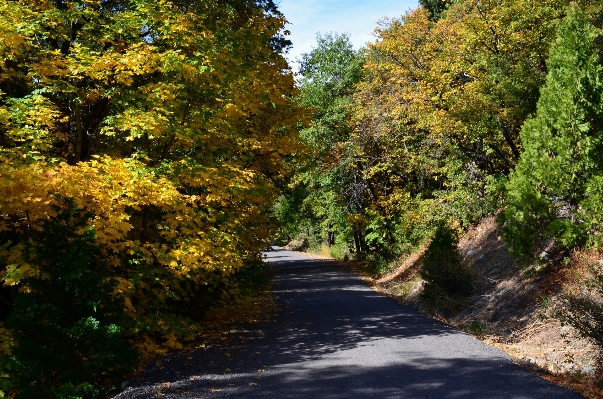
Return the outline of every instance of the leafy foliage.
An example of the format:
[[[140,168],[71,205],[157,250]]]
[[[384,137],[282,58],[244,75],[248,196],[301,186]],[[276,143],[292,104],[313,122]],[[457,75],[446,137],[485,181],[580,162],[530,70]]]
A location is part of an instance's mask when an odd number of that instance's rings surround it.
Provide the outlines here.
[[[603,66],[595,47],[595,40],[600,33],[589,23],[585,14],[574,4],[559,28],[556,42],[552,46],[548,62],[549,70],[546,83],[542,90],[536,115],[524,124],[521,134],[524,151],[519,162],[508,183],[508,195],[509,207],[505,213],[507,221],[506,234],[519,254],[529,254],[535,242],[542,238],[551,237],[556,238],[563,249],[586,243],[589,231],[593,240],[598,242],[599,237],[597,208],[600,202],[599,191],[603,162],[601,155],[603,148],[603,108],[601,100],[603,96]]]
[[[8,356],[0,361],[0,369],[4,378],[0,385],[5,392],[12,391],[18,392],[16,398],[101,398],[107,396],[108,391],[123,375],[132,372],[137,360],[137,351],[129,345],[125,332],[132,321],[124,314],[124,296],[114,294],[118,281],[114,278],[106,277],[102,254],[95,244],[96,238],[93,230],[89,228],[80,234],[74,231],[85,225],[88,215],[72,207],[44,225],[44,229],[26,246],[24,256],[27,261],[40,266],[44,271],[41,278],[29,277],[22,282],[27,285],[27,291],[17,293],[13,310],[3,325],[13,333],[14,343]]]
[[[310,160],[304,160],[292,183],[294,187],[281,201],[290,217],[282,216],[289,226],[305,226],[289,231],[310,236],[330,245],[333,231],[359,257],[386,262],[429,239],[442,220],[461,229],[506,207],[507,177],[515,168],[522,153],[521,131],[525,121],[536,112],[541,88],[546,82],[551,64],[546,62],[559,25],[566,13],[569,0],[549,0],[537,3],[526,0],[499,1],[423,2],[421,7],[399,18],[382,20],[375,31],[377,40],[360,51],[361,58],[348,57],[345,42],[337,35],[318,36],[318,47],[302,60],[299,102],[311,109],[310,126],[301,133],[313,153]],[[591,20],[601,13],[601,7],[587,1],[574,3]],[[597,210],[599,186],[595,178],[588,189],[591,200],[579,206]],[[530,248],[532,233],[515,232],[516,238]],[[586,226],[596,225],[600,219],[580,214]],[[536,201],[517,200],[530,206],[539,207]],[[571,232],[565,239],[572,241],[577,232]],[[598,55],[592,48],[593,61]],[[537,226],[527,221],[526,226]]]
[[[300,136],[311,151],[309,158],[299,162],[297,174],[287,195],[280,202],[280,218],[288,224],[291,238],[303,233],[312,244],[319,245],[323,237],[329,237],[329,245],[345,241],[353,232],[347,221],[348,215],[359,213],[364,205],[360,188],[352,184],[360,178],[345,144],[349,137],[352,128],[350,122],[350,105],[355,84],[361,79],[362,55],[355,51],[346,35],[327,34],[317,36],[317,46],[310,53],[302,55],[300,62],[300,92],[296,99],[300,105],[308,109],[312,119],[308,126],[300,131]]]
[[[425,280],[424,287],[424,296],[431,299],[443,294],[454,297],[460,297],[469,295],[472,290],[472,272],[470,268],[463,264],[461,256],[458,250],[458,239],[454,230],[443,224],[438,226],[430,243],[425,253],[423,262],[420,273],[421,277]]]
[[[424,8],[430,12],[432,21],[437,21],[450,3],[449,1],[445,0],[419,0],[419,4]]]
[[[93,248],[95,271],[90,276],[104,307],[120,306],[127,318],[117,321],[83,312],[60,328],[42,318],[35,323],[48,323],[48,329],[81,331],[81,340],[99,353],[98,362],[83,351],[90,368],[80,368],[81,375],[66,378],[71,381],[47,381],[58,388],[63,382],[70,395],[90,383],[93,390],[81,395],[103,395],[112,377],[124,370],[120,357],[101,359],[102,347],[93,345],[92,335],[106,343],[107,355],[123,336],[144,359],[181,346],[183,340],[194,338],[200,326],[192,321],[217,301],[237,297],[243,288],[236,276],[254,264],[275,228],[269,212],[283,180],[292,172],[287,159],[301,151],[296,132],[300,109],[291,101],[296,91],[293,76],[282,54],[290,44],[282,32],[285,21],[271,0],[182,1],[80,0],[25,0],[0,2],[0,240],[0,277],[4,282],[0,295],[5,305],[0,314],[7,324],[2,331],[5,352],[18,351],[12,345],[26,339],[18,327],[37,315],[39,301],[64,288],[69,270],[56,266],[72,260],[52,259],[49,221],[58,221],[74,209],[79,213],[65,242],[72,240],[83,248]],[[19,370],[52,366],[21,352],[9,372],[9,379]],[[97,380],[98,367],[114,370],[105,379]],[[61,313],[65,308],[49,305],[39,311]],[[26,382],[15,382],[21,391],[26,392]],[[107,279],[94,283],[97,274]],[[56,351],[68,350],[57,344]]]

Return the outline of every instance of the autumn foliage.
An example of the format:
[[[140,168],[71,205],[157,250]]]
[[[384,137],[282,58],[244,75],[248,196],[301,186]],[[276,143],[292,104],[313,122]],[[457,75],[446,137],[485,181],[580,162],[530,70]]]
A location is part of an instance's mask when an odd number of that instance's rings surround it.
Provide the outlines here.
[[[192,337],[198,327],[193,321],[207,305],[206,297],[227,299],[238,294],[231,276],[254,260],[266,245],[272,229],[268,214],[280,180],[290,172],[285,159],[299,149],[296,138],[297,109],[290,101],[295,92],[293,77],[282,55],[284,18],[271,1],[85,0],[20,0],[0,2],[0,228],[0,248],[2,317],[13,321],[2,328],[3,355],[23,364],[23,346],[28,344],[17,311],[37,318],[33,298],[43,298],[61,287],[61,273],[83,268],[80,273],[92,273],[99,288],[94,292],[81,291],[88,302],[81,303],[78,324],[94,316],[99,329],[110,329],[134,346],[143,358],[177,347],[183,338]],[[5,373],[3,388],[23,397],[41,381],[57,387],[71,383],[55,372],[52,378],[19,382]],[[86,381],[105,390],[109,387],[105,378]],[[63,303],[61,312],[69,312],[77,295]],[[58,261],[56,251],[66,251]]]
[[[527,259],[541,248],[561,256],[577,246],[600,246],[602,212],[601,143],[603,56],[600,2],[559,0],[424,0],[420,7],[398,18],[382,20],[375,31],[377,41],[356,52],[346,35],[319,35],[316,49],[302,57],[298,87],[282,54],[288,43],[281,33],[285,22],[272,0],[10,0],[0,2],[0,279],[0,390],[14,398],[102,397],[140,361],[178,347],[202,328],[197,322],[208,306],[240,296],[237,277],[256,261],[274,233],[274,213],[281,220],[280,238],[298,238],[311,246],[326,245],[333,253],[364,260],[383,272],[389,262],[418,245],[432,243],[425,279],[452,294],[468,294],[471,277],[454,251],[456,233],[487,215],[501,214],[507,241]],[[442,276],[442,259],[448,260],[450,281]]]
[[[601,6],[589,1],[547,0],[539,3],[525,0],[465,1],[420,1],[422,6],[400,17],[381,20],[374,33],[377,39],[353,55],[340,42],[319,37],[317,47],[304,57],[299,99],[313,111],[310,126],[300,132],[303,139],[319,154],[313,163],[301,164],[291,195],[280,200],[292,214],[303,215],[303,223],[313,219],[313,225],[298,229],[297,235],[309,235],[309,242],[327,242],[335,251],[379,262],[391,260],[429,239],[442,223],[460,230],[508,206],[507,199],[512,199],[507,215],[508,231],[528,249],[552,234],[569,246],[585,243],[585,233],[598,237],[599,217],[585,217],[587,208],[598,214],[597,150],[599,131],[600,76],[597,68],[601,68],[600,27]],[[579,9],[590,29],[583,39],[567,38],[568,30],[561,29],[571,7]],[[538,151],[551,136],[559,135],[547,154],[531,152],[530,135],[541,141]],[[544,197],[549,214],[535,215],[530,193]],[[570,73],[572,56],[583,57],[583,68]],[[525,168],[525,185],[518,194],[517,170]],[[546,134],[530,128],[541,121],[550,125]],[[577,112],[560,109],[560,101],[574,102]],[[360,59],[361,71],[353,75],[344,73],[357,65]],[[566,123],[575,123],[574,132],[566,131]],[[334,70],[333,63],[345,59],[349,60]],[[582,39],[584,49],[572,44]],[[549,116],[539,116],[548,107]],[[569,192],[581,191],[575,199]],[[561,51],[556,42],[565,42]],[[567,92],[574,84],[576,93]],[[329,157],[319,155],[327,149]],[[569,211],[560,216],[561,207]],[[570,146],[572,151],[560,156]],[[337,84],[346,90],[335,90]],[[574,227],[562,227],[563,222]]]
[[[397,18],[384,18],[374,31],[376,41],[355,52],[345,35],[318,36],[317,46],[302,58],[299,101],[310,109],[310,123],[299,135],[313,151],[314,159],[299,163],[288,192],[279,200],[278,215],[287,223],[281,232],[286,238],[305,239],[313,248],[341,258],[355,258],[371,274],[382,275],[395,268],[397,260],[420,248],[427,248],[421,272],[425,304],[456,311],[471,292],[476,273],[466,265],[458,251],[456,236],[485,217],[497,216],[504,242],[526,268],[536,274],[565,268],[575,254],[585,250],[601,258],[603,198],[603,3],[585,0],[459,0],[420,0],[420,7]],[[598,260],[582,278],[581,290],[563,296],[556,317],[601,347],[601,269]]]

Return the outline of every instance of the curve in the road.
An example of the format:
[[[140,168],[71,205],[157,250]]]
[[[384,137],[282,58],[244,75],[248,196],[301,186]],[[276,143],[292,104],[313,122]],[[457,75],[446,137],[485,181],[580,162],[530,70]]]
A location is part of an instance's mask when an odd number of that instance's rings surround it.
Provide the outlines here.
[[[120,399],[165,398],[309,398],[447,398],[506,399],[511,398],[576,399],[580,396],[548,382],[514,364],[507,354],[480,341],[372,291],[359,277],[329,261],[313,259],[303,255],[275,248],[266,255],[275,273],[274,291],[282,311],[274,323],[250,326],[246,333],[246,342],[234,342],[189,354],[176,354],[163,360],[165,370],[148,369],[139,383],[116,397]]]

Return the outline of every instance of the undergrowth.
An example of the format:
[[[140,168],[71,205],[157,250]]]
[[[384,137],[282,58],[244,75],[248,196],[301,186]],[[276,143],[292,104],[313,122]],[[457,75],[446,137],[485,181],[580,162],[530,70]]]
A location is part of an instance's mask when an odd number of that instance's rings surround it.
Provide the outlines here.
[[[470,267],[464,263],[458,249],[458,238],[455,231],[446,225],[442,224],[437,229],[425,253],[420,273],[424,281],[423,299],[432,311],[456,312],[466,305],[466,297],[472,292],[474,275]]]

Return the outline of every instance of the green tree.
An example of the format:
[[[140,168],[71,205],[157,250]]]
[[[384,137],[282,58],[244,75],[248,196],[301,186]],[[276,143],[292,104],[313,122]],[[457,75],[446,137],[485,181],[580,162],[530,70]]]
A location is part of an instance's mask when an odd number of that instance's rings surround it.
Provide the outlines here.
[[[596,236],[600,235],[601,210],[600,205],[603,167],[603,67],[596,46],[596,41],[600,34],[577,5],[573,4],[567,10],[567,15],[560,26],[547,63],[549,71],[538,102],[536,114],[523,125],[521,132],[521,140],[524,148],[520,160],[507,185],[509,205],[505,212],[507,223],[504,233],[517,253],[527,255],[533,250],[533,245],[543,238],[550,237],[557,239],[562,249],[585,243],[589,229]]]
[[[313,226],[306,226],[308,231],[315,232],[314,242],[326,239],[331,245],[337,240],[344,240],[351,232],[345,215],[359,211],[363,208],[362,187],[356,184],[360,179],[358,172],[352,167],[353,161],[348,152],[347,142],[352,130],[350,119],[352,96],[355,90],[355,84],[361,79],[363,56],[354,49],[347,35],[329,33],[324,35],[318,34],[316,47],[309,53],[303,54],[300,60],[300,92],[297,98],[300,105],[307,108],[310,114],[310,125],[300,131],[300,136],[310,149],[310,155],[306,162],[300,165],[295,183],[305,189],[296,188],[290,192],[291,199],[286,201],[288,205],[296,202],[292,199],[303,191],[305,198],[297,203],[304,208],[305,222],[311,222]]]
[[[448,0],[419,0],[419,4],[430,12],[431,18],[434,22],[441,18],[442,14],[450,4],[452,2]]]
[[[429,300],[438,301],[442,295],[449,296],[466,296],[470,294],[472,289],[472,273],[470,268],[463,264],[461,256],[458,249],[458,238],[456,232],[448,226],[444,224],[440,224],[436,229],[433,237],[425,253],[423,263],[420,272],[421,277],[425,280],[424,289],[424,296]]]

